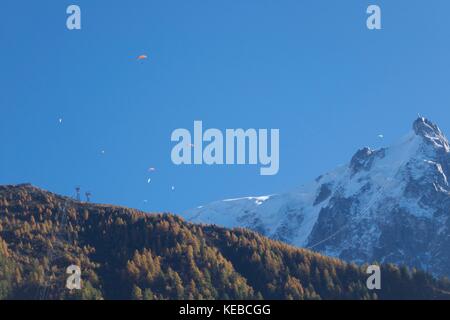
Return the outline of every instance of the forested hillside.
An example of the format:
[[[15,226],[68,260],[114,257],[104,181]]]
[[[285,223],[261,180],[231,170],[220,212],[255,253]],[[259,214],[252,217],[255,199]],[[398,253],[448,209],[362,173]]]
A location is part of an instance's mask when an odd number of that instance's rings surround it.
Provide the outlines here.
[[[265,238],[256,233],[242,229],[229,230],[213,226],[197,225],[185,222],[182,218],[169,214],[148,214],[121,207],[83,203],[59,196],[28,185],[0,186],[0,299],[450,299],[450,282],[444,279],[438,280],[423,272],[392,265],[382,265],[382,289],[373,291],[367,290],[365,267],[347,263]],[[65,288],[66,268],[72,264],[80,266],[82,273],[82,290],[69,290]]]

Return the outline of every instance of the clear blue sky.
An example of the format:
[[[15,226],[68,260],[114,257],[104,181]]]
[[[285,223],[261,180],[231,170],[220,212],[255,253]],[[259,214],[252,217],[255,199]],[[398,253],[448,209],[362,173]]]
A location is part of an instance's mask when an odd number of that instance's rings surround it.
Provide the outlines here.
[[[348,160],[362,146],[380,147],[391,143],[409,130],[418,112],[437,122],[445,132],[450,133],[450,29],[448,20],[450,5],[449,0],[415,1],[314,0],[172,1],[37,0],[33,1],[1,0],[0,5],[0,153],[0,184],[31,183],[58,193],[72,195],[74,185],[92,191],[94,202],[119,204],[151,211],[178,211],[219,199],[279,192],[291,189]],[[220,128],[280,128],[280,170],[277,176],[260,176],[258,166],[230,167],[174,166],[170,159],[172,129],[192,127],[194,120],[203,120],[204,126]],[[382,7],[383,31],[366,30],[366,9],[369,4],[378,4]],[[78,4],[82,10],[82,31],[67,31],[65,24],[68,4]],[[147,53],[149,60],[138,62],[136,56]],[[158,171],[148,174],[148,167],[155,167]]]

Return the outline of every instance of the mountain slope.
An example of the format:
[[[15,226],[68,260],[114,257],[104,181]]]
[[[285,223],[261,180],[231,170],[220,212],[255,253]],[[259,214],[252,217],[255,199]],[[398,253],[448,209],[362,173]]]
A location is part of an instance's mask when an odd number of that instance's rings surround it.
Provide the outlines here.
[[[394,146],[378,150],[363,148],[355,154],[349,163],[319,177],[314,181],[288,193],[261,197],[252,197],[220,201],[188,211],[182,215],[189,221],[215,224],[226,227],[245,227],[257,231],[266,236],[298,246],[313,249],[324,254],[360,263],[371,261],[391,262],[427,270],[438,275],[450,275],[450,188],[447,178],[450,173],[450,150],[448,141],[437,126],[425,118],[418,118],[413,124],[412,131]]]
[[[436,280],[428,274],[388,265],[382,266],[382,290],[371,291],[367,290],[365,268],[350,264],[265,238],[253,232],[241,229],[229,230],[212,226],[201,226],[188,223],[173,215],[147,214],[126,208],[77,202],[28,185],[0,186],[0,298],[53,299],[262,299],[450,299],[450,283],[446,280]],[[66,268],[73,264],[80,266],[82,273],[82,291],[65,290]]]

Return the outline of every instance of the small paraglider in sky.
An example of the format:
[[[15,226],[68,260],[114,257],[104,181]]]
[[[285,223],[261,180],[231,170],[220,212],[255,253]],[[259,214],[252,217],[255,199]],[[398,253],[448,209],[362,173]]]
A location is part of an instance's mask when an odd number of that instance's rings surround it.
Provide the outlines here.
[[[148,172],[152,172],[156,171],[156,168],[152,167],[151,166],[148,170]]]
[[[383,134],[379,134],[378,137],[378,138],[383,139],[384,137],[384,135]]]
[[[137,57],[137,60],[144,60],[148,59],[148,56],[144,54],[140,55]]]

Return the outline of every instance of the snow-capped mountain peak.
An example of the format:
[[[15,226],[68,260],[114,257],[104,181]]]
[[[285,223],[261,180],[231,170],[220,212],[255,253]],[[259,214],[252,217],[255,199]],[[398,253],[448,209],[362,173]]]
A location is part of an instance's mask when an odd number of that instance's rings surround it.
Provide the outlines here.
[[[448,141],[441,131],[438,126],[427,119],[423,117],[419,117],[413,124],[413,128],[416,135],[421,136],[424,140],[437,148],[442,148],[446,153],[450,152],[450,149]]]
[[[267,236],[299,246],[313,249],[329,255],[357,262],[369,262],[374,261],[402,263],[440,274],[450,275],[450,189],[447,178],[450,173],[450,150],[448,141],[437,125],[420,116],[413,124],[413,130],[397,143],[387,148],[375,150],[366,147],[358,150],[347,164],[320,176],[316,180],[287,193],[261,197],[251,197],[218,201],[184,213],[185,218],[194,222],[218,224],[227,227],[246,227],[257,231]]]

